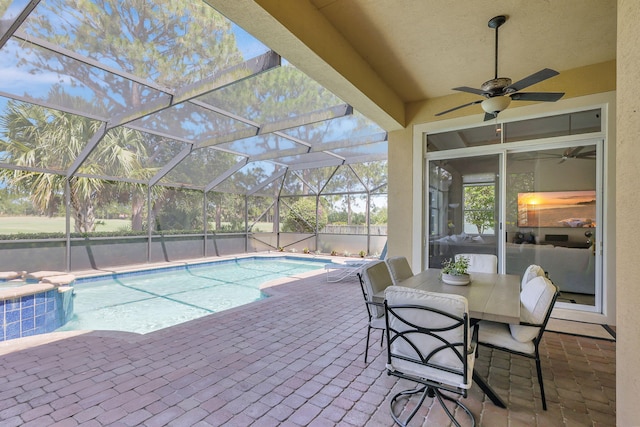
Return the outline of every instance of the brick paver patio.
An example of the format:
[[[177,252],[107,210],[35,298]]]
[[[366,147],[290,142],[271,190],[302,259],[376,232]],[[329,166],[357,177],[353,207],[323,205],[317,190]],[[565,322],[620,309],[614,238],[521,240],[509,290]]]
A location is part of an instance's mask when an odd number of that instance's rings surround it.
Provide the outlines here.
[[[363,361],[367,319],[357,278],[328,284],[323,273],[294,279],[270,287],[271,298],[145,335],[114,332],[37,336],[0,345],[0,426],[168,426],[334,426],[393,426],[387,404],[393,392],[411,386],[385,374],[385,360],[378,333],[374,333],[367,365]],[[494,427],[541,426],[615,426],[615,343],[607,341],[547,332],[541,348],[548,411],[542,411],[533,363],[526,359],[481,348],[476,367],[508,404],[508,409],[497,408],[474,384],[465,402],[475,416],[477,425]],[[450,424],[442,409],[427,402],[411,425],[445,426]]]

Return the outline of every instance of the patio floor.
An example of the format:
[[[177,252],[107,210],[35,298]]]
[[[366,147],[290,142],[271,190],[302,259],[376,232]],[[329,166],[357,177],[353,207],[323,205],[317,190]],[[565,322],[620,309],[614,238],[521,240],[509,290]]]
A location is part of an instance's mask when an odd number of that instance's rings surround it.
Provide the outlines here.
[[[385,374],[385,356],[379,344],[379,332],[372,335],[368,365],[363,362],[366,333],[366,315],[357,278],[329,284],[322,273],[286,280],[269,287],[271,298],[144,335],[116,332],[99,332],[55,334],[10,341],[0,345],[0,426],[93,426],[112,425],[135,426],[276,426],[392,426],[388,404],[391,394],[410,385]],[[497,408],[474,384],[465,402],[475,416],[477,426],[615,426],[615,342],[547,332],[541,347],[548,411],[542,411],[534,364],[527,359],[481,348],[476,367],[508,404],[508,409]],[[445,414],[436,404],[431,411],[428,402],[411,425],[440,426],[450,425]]]

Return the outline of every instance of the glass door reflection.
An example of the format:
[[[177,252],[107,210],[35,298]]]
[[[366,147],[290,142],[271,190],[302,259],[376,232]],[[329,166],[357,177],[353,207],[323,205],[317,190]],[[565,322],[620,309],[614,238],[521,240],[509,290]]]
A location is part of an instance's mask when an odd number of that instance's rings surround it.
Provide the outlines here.
[[[461,253],[498,254],[498,199],[500,184],[498,177],[500,154],[440,160],[432,160],[428,162],[429,178],[429,201],[428,205],[429,219],[429,249],[428,268],[440,268],[443,261],[450,259]]]
[[[596,252],[595,240],[598,222],[597,204],[596,145],[581,145],[528,152],[511,153],[507,155],[506,200],[506,254],[505,265],[507,273],[520,274],[532,263],[542,267],[561,291],[559,303],[592,306],[596,305]]]

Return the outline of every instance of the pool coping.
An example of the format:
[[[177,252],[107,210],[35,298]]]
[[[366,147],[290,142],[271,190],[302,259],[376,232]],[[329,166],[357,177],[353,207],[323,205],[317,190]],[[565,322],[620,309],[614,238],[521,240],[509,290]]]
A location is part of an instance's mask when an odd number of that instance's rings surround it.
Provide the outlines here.
[[[148,274],[156,272],[162,272],[186,268],[193,266],[205,266],[217,263],[235,262],[241,260],[268,258],[283,258],[308,262],[319,262],[323,263],[340,262],[354,258],[324,256],[320,255],[276,252],[257,252],[259,253],[213,257],[202,258],[194,260],[174,261],[155,263],[150,263],[131,265],[120,267],[111,267],[100,269],[74,271],[70,272],[76,276],[75,284],[87,283],[87,282],[109,278],[117,275],[140,274]]]
[[[93,330],[57,331],[25,337],[17,338],[5,341],[0,341],[0,356],[17,351],[23,350],[80,335],[103,336],[126,342],[135,342],[149,338],[154,334],[173,328],[179,328],[189,323],[199,321],[203,317],[142,334],[133,332],[114,330]],[[294,275],[270,280],[260,285],[260,290],[270,297],[265,298],[215,313],[208,314],[202,317],[233,315],[235,311],[245,309],[248,305],[259,304],[264,304],[286,296],[287,292],[280,292],[276,287],[286,284],[325,273],[325,269],[317,269]],[[225,257],[225,261],[233,261],[237,259],[264,258],[281,258],[298,259],[304,261],[316,260],[325,263],[339,259],[339,257],[324,257],[316,255],[277,253],[272,252],[261,254],[248,254],[244,256],[235,256]],[[80,272],[73,272],[78,278],[85,277],[107,277],[124,272],[137,271],[131,265],[124,269],[115,269],[111,271],[94,272],[84,275]],[[162,270],[161,265],[166,268],[183,267],[194,264],[193,262],[169,262],[167,263],[158,263],[144,271]],[[220,260],[221,256],[200,261],[195,264],[207,264]],[[149,267],[149,263],[143,266]]]

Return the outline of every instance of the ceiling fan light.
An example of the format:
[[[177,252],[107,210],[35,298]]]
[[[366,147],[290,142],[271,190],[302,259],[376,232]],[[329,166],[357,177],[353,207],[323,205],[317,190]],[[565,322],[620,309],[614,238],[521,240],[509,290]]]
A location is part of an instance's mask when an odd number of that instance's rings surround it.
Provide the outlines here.
[[[493,114],[499,113],[505,109],[510,105],[511,99],[509,96],[497,96],[488,98],[482,101],[481,105],[483,109],[486,113]]]

